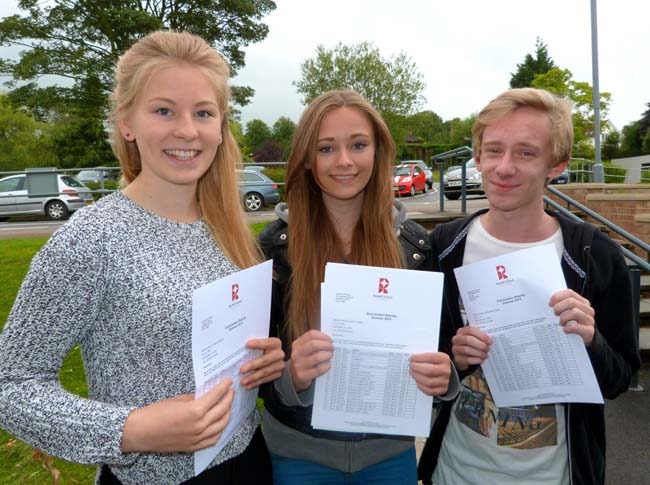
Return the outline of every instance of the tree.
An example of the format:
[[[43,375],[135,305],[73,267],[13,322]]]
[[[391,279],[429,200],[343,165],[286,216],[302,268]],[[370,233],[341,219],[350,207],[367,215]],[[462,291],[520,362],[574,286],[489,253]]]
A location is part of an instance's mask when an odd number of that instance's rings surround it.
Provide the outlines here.
[[[317,46],[316,57],[305,60],[300,67],[300,79],[294,83],[298,93],[303,96],[302,102],[306,104],[325,91],[333,89],[354,89],[362,95],[378,110],[385,115],[389,113],[401,115],[410,115],[424,102],[423,92],[425,87],[423,77],[412,60],[403,52],[388,59],[383,58],[378,49],[367,41],[356,45],[347,46],[340,43],[332,49],[327,49],[321,45]]]
[[[275,162],[282,161],[282,147],[278,141],[272,139],[268,139],[263,142],[257,150],[255,150],[252,157],[255,163],[260,163]]]
[[[275,3],[271,0],[216,1],[212,0],[53,0],[49,2],[34,0],[20,0],[17,5],[28,14],[24,16],[14,15],[0,20],[0,43],[24,47],[18,59],[0,59],[0,73],[14,79],[7,86],[16,90],[9,97],[18,106],[27,106],[41,120],[65,120],[74,123],[91,120],[99,124],[105,119],[114,66],[119,56],[137,40],[152,31],[165,28],[188,31],[199,35],[220,50],[229,62],[234,73],[245,64],[243,47],[266,38],[268,27],[260,21],[262,17],[275,9]],[[246,104],[254,92],[250,87],[234,87],[233,94],[236,102],[241,105]],[[57,86],[46,88],[40,87],[37,82],[43,75],[53,75],[62,80]],[[88,143],[87,139],[73,138],[64,143],[71,146]],[[69,130],[70,135],[83,133],[88,134],[88,130]],[[107,138],[104,132],[92,129],[102,139]],[[93,140],[91,144],[101,145],[100,140]]]
[[[620,152],[620,148],[621,137],[620,132],[614,130],[606,135],[605,140],[602,146],[602,158],[605,160],[611,160],[618,157]]]
[[[575,152],[577,156],[589,157],[594,150],[590,140],[594,138],[595,124],[595,111],[593,103],[593,88],[586,82],[575,81],[571,72],[565,69],[554,68],[543,74],[538,74],[533,81],[532,87],[544,89],[572,101],[573,105],[573,117]],[[611,100],[611,94],[607,92],[600,92],[600,106],[601,126],[605,127],[607,123],[607,117]]]
[[[642,152],[642,137],[639,136],[639,124],[637,120],[623,127],[621,139],[621,150],[620,155],[624,157],[639,156]]]
[[[0,94],[0,171],[16,171],[23,170],[27,167],[49,166],[56,165],[52,153],[52,148],[48,125],[36,120],[26,112],[15,108],[9,101],[6,94]]]
[[[286,117],[280,117],[274,124],[272,130],[272,138],[282,147],[281,159],[286,161],[290,153],[292,140],[296,125],[292,120]]]
[[[449,139],[449,133],[447,128],[443,122],[442,118],[433,111],[422,111],[407,117],[405,121],[406,128],[410,134],[418,137],[429,143],[446,143]]]
[[[526,55],[523,63],[517,65],[517,71],[511,74],[510,87],[515,88],[530,87],[537,74],[544,74],[557,66],[548,54],[547,47],[538,36],[535,46],[535,58],[530,54]]]
[[[456,145],[469,146],[473,143],[471,142],[472,134],[471,130],[477,116],[474,114],[464,119],[455,118],[450,121],[446,122],[449,127],[449,143]]]
[[[263,143],[272,138],[271,131],[264,121],[257,119],[253,119],[246,124],[245,135],[246,146],[251,154],[256,152],[261,147]]]

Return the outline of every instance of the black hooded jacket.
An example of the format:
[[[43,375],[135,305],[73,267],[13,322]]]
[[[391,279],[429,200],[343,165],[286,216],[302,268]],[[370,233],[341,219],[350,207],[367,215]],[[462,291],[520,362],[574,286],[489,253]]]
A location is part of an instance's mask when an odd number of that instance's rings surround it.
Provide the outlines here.
[[[633,305],[631,284],[622,251],[614,242],[590,224],[575,222],[555,212],[547,212],[558,219],[562,232],[564,248],[561,264],[567,286],[588,299],[595,311],[595,334],[592,344],[587,351],[604,398],[611,400],[627,390],[631,377],[640,367],[638,340],[633,321]],[[606,451],[604,405],[577,403],[565,404],[569,469],[572,485],[604,484]],[[434,269],[445,274],[445,284],[442,313],[440,349],[451,355],[451,339],[463,325],[459,305],[459,293],[453,269],[462,265],[466,240],[471,221],[488,210],[482,210],[466,218],[436,226],[430,237],[434,258]],[[430,483],[454,401],[443,403],[419,461],[418,476],[425,484]],[[460,378],[472,373],[475,368],[469,367]]]

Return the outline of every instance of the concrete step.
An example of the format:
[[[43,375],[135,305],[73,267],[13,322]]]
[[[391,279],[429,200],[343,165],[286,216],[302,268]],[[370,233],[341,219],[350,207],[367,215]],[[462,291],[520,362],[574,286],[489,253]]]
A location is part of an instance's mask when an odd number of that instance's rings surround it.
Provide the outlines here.
[[[634,251],[635,245],[628,241],[624,239],[615,238],[610,236],[611,239],[616,243],[632,252]]]

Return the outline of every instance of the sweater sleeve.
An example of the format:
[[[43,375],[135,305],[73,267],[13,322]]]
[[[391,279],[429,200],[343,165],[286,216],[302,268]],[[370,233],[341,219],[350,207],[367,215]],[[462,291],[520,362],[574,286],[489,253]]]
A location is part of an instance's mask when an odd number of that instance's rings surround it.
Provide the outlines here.
[[[624,258],[619,248],[599,233],[592,242],[590,283],[591,289],[588,297],[595,310],[596,329],[593,341],[588,351],[600,388],[605,398],[612,399],[627,390],[632,376],[638,369],[640,365],[637,336],[633,318],[633,305],[631,283]]]
[[[75,217],[58,231],[34,258],[0,338],[0,422],[0,426],[16,437],[46,452],[70,461],[90,464],[99,463],[126,464],[135,459],[135,454],[124,454],[121,450],[122,431],[127,417],[133,408],[116,406],[80,397],[63,389],[58,378],[63,359],[75,344],[84,345],[84,339],[100,313],[106,278],[105,255],[102,250],[100,231],[91,225],[86,228],[81,217]]]

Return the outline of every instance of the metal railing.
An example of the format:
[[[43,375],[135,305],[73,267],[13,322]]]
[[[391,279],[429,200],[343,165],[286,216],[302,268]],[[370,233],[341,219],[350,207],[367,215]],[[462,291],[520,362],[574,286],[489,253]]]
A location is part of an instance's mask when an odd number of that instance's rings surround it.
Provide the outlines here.
[[[631,295],[633,302],[633,324],[635,329],[637,341],[637,347],[639,346],[640,326],[640,308],[641,296],[640,277],[641,271],[650,272],[650,264],[639,257],[634,253],[621,245],[622,251],[627,258],[635,264],[628,266],[628,272],[631,283]],[[630,234],[626,231],[600,215],[554,188],[549,186],[547,190],[566,201],[569,207],[573,205],[590,217],[596,220],[625,239],[632,244],[649,253],[650,249],[650,245]],[[584,221],[568,209],[564,207],[547,196],[544,196],[545,203],[571,219],[582,223]],[[628,390],[636,393],[645,390],[639,383],[639,376],[638,371],[632,377]]]
[[[547,196],[544,196],[545,203],[553,207],[559,211],[575,220],[582,222],[582,220],[568,209],[573,206],[590,217],[614,232],[628,242],[646,253],[646,260],[644,260],[631,251],[624,247],[622,249],[625,256],[645,271],[650,273],[650,264],[648,261],[650,254],[650,244],[631,234],[609,220],[563,193],[552,186],[547,186],[547,190],[567,203],[567,209]]]

